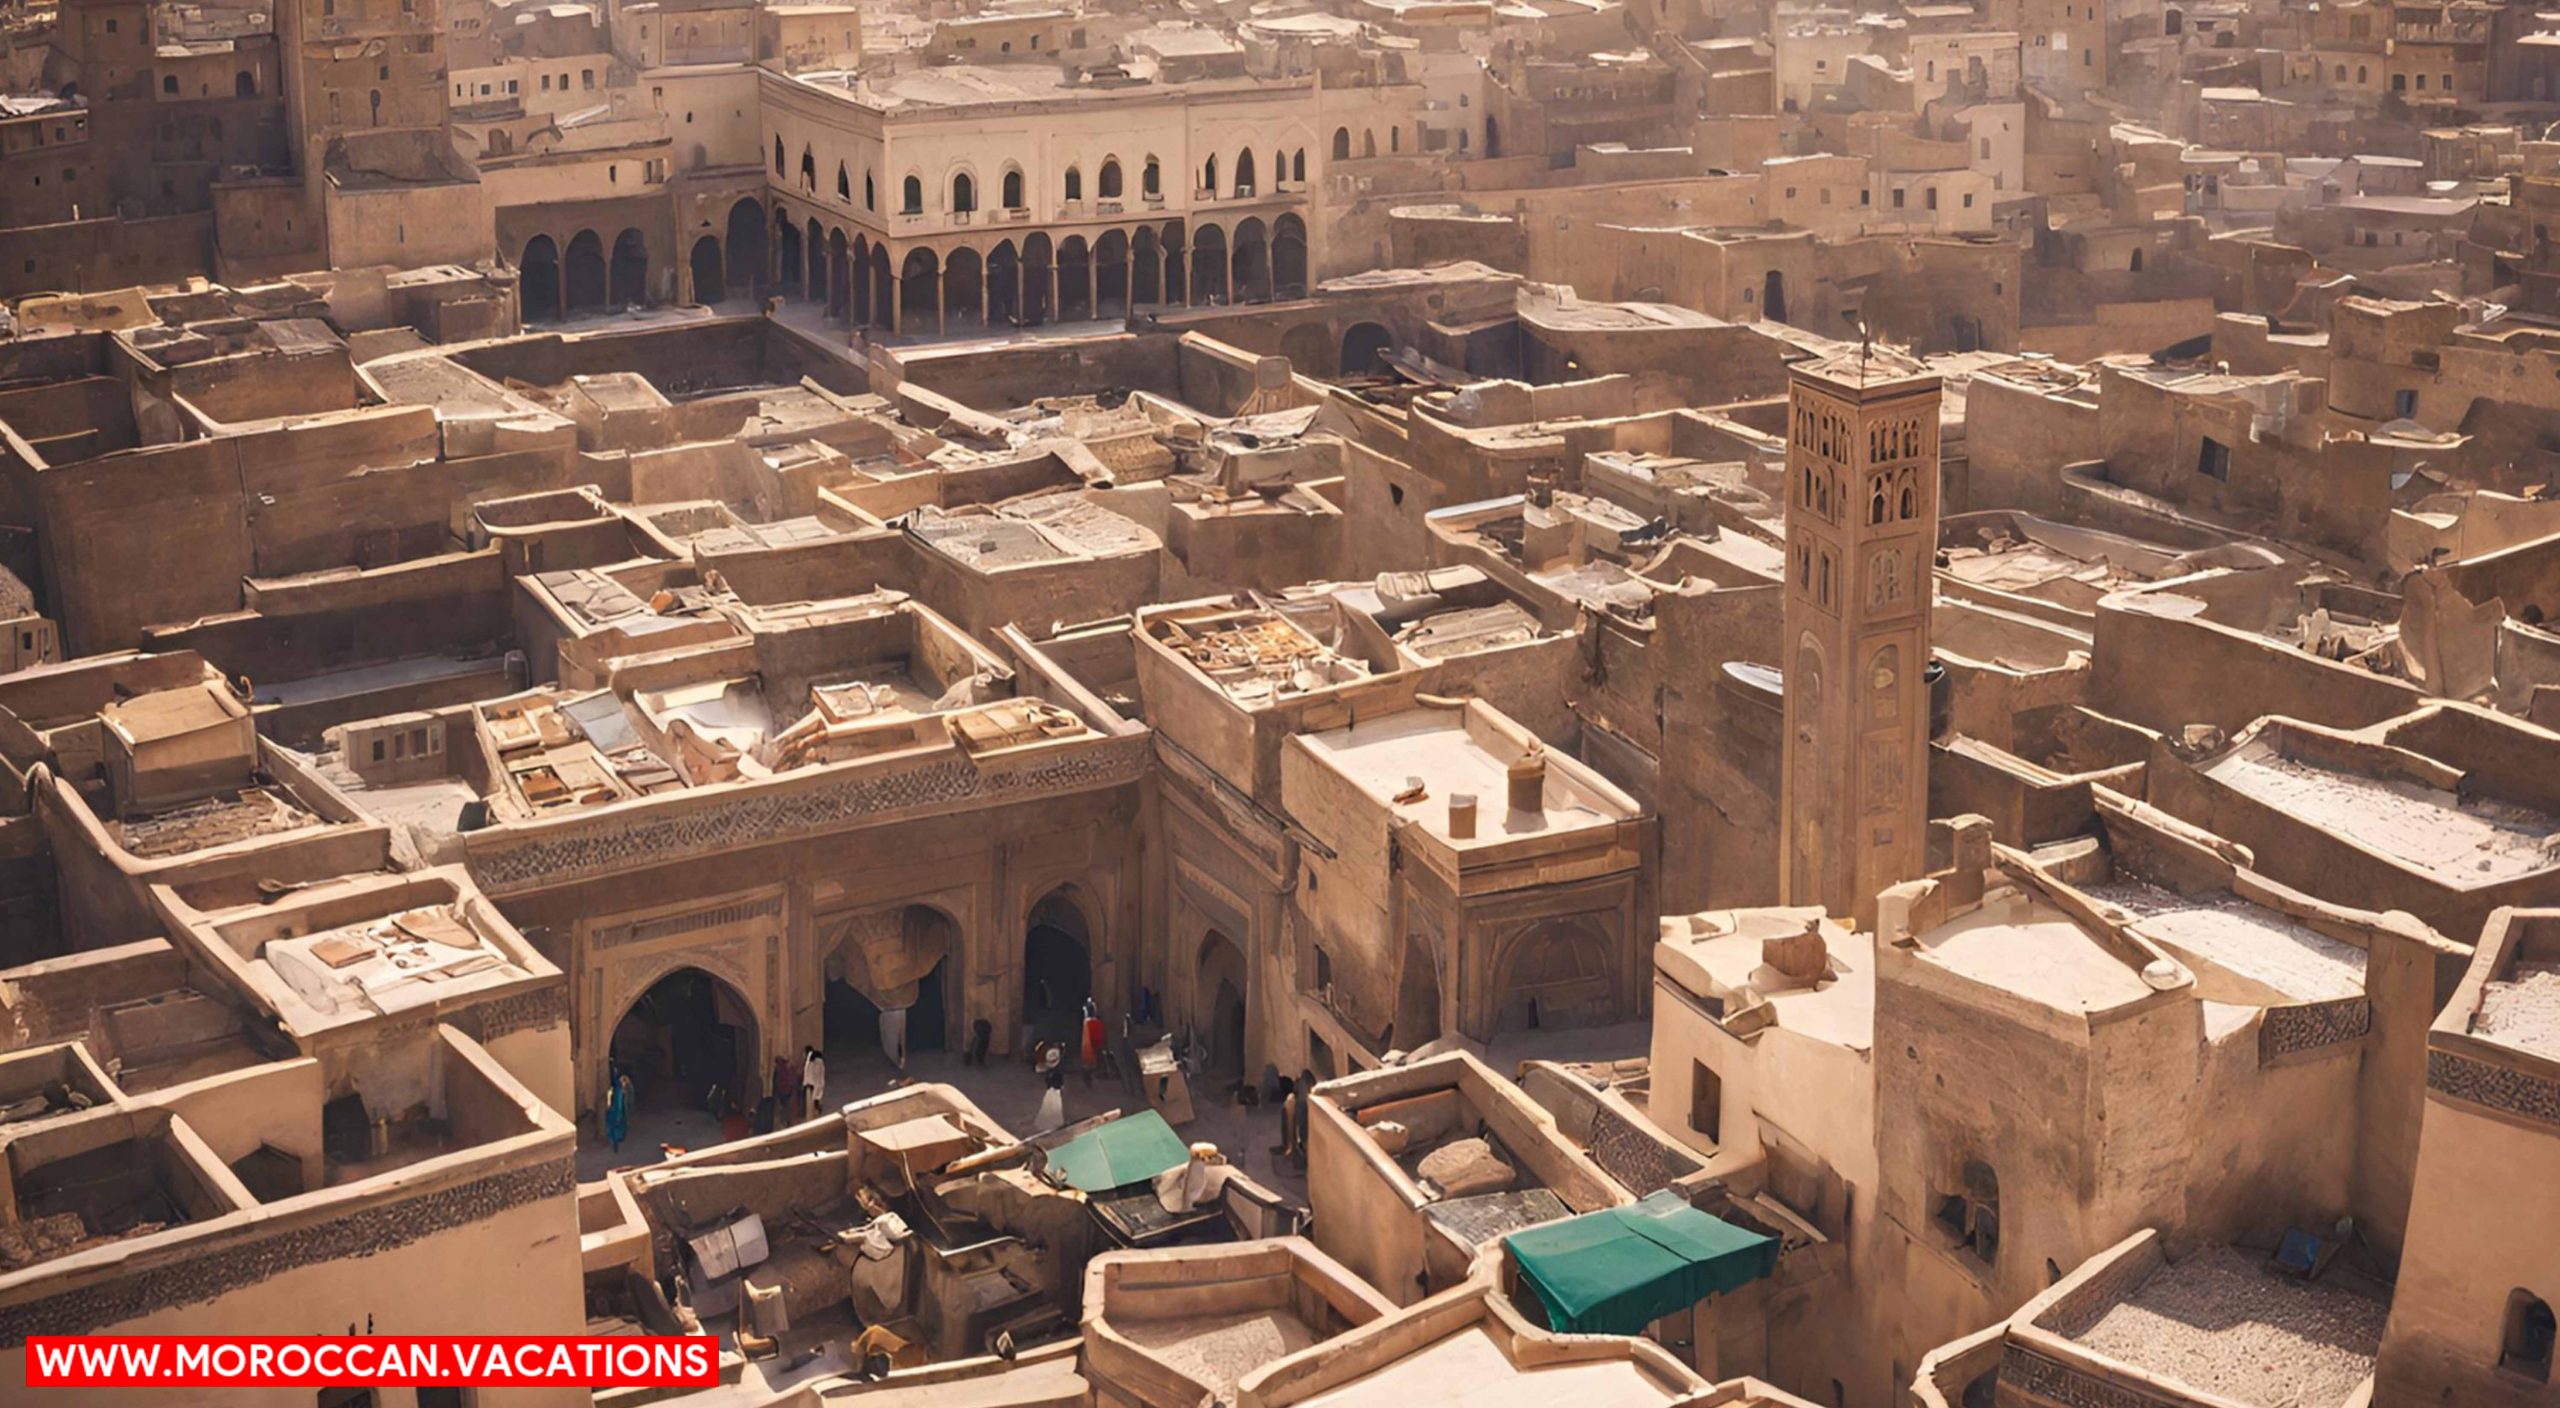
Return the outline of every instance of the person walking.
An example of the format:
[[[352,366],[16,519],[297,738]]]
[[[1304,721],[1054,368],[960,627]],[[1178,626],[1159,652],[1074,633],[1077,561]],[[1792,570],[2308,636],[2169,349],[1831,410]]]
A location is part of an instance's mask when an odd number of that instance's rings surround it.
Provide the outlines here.
[[[1291,1156],[1294,1167],[1301,1172],[1307,1168],[1309,1112],[1313,1086],[1316,1082],[1311,1070],[1303,1068],[1295,1082],[1290,1113],[1290,1134]]]
[[[798,1122],[800,1115],[799,1067],[784,1054],[778,1053],[773,1058],[772,1076],[777,1126],[783,1126]]]
[[[1065,1122],[1063,1110],[1063,1088],[1065,1077],[1062,1050],[1057,1045],[1045,1046],[1040,1058],[1039,1069],[1045,1089],[1035,1122],[1035,1133],[1047,1133],[1063,1126]]]
[[[1081,1026],[1082,1063],[1084,1082],[1090,1088],[1107,1038],[1106,1029],[1094,1001],[1090,997],[1084,1002]]]
[[[805,1056],[801,1076],[801,1084],[806,1093],[810,1111],[813,1116],[825,1112],[826,1065],[822,1052],[814,1046],[805,1048]]]
[[[627,1136],[633,1086],[628,1074],[616,1068],[611,1073],[603,1113],[604,1132],[613,1151],[618,1154],[621,1144]]]
[[[1287,1158],[1293,1154],[1292,1136],[1295,1095],[1293,1083],[1287,1077],[1276,1077],[1278,1099],[1273,1103],[1278,1113],[1280,1129],[1280,1143],[1271,1147],[1270,1152],[1276,1159]]]

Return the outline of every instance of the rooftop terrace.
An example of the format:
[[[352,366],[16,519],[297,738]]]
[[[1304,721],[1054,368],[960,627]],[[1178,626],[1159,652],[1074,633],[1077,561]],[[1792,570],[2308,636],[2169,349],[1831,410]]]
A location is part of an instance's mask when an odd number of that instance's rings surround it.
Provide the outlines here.
[[[2341,1408],[2372,1372],[2390,1302],[2332,1281],[2309,1282],[2271,1270],[2260,1256],[2218,1245],[2160,1264],[2128,1292],[2081,1323],[2063,1328],[2070,1339],[2100,1354],[2164,1375],[2183,1385],[2253,1408]]]
[[[2280,813],[2336,834],[2449,886],[2474,887],[2530,876],[2553,866],[2560,819],[2530,807],[2434,785],[2417,775],[2387,776],[2380,766],[2364,767],[2283,727],[2266,727],[2202,768],[2204,775]]]

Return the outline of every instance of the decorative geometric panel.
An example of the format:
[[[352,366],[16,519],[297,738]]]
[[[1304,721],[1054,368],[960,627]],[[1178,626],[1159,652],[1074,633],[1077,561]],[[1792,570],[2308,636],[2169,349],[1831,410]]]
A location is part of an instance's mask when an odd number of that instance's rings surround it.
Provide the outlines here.
[[[2544,1124],[2560,1126],[2560,1083],[2547,1077],[2438,1050],[2430,1050],[2428,1061],[2428,1087],[2433,1092]]]
[[[2371,1031],[2371,1003],[2366,997],[2355,997],[2323,1002],[2266,1008],[2259,1031],[2259,1057],[2262,1067],[2290,1054],[2363,1040]]]

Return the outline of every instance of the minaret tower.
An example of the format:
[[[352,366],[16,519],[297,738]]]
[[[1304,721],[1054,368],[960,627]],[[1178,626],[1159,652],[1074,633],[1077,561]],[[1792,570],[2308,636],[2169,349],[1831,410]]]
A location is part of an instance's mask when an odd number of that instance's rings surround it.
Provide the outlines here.
[[[1878,890],[1925,874],[1929,699],[1924,674],[1930,659],[1930,589],[1938,523],[1940,378],[1909,354],[1864,344],[1791,368],[1788,442],[1787,581],[1784,602],[1785,710],[1781,895],[1787,905],[1813,905],[1871,927]]]

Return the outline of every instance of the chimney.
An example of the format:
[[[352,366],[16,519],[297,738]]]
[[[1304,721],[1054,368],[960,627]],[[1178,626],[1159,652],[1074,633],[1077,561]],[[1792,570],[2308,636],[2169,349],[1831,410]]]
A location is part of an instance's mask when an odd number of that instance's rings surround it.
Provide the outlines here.
[[[1513,811],[1542,812],[1546,764],[1543,747],[1533,747],[1509,765],[1507,771],[1509,808]]]
[[[1447,828],[1450,838],[1461,840],[1475,838],[1477,823],[1477,799],[1473,794],[1453,793],[1448,797]]]

